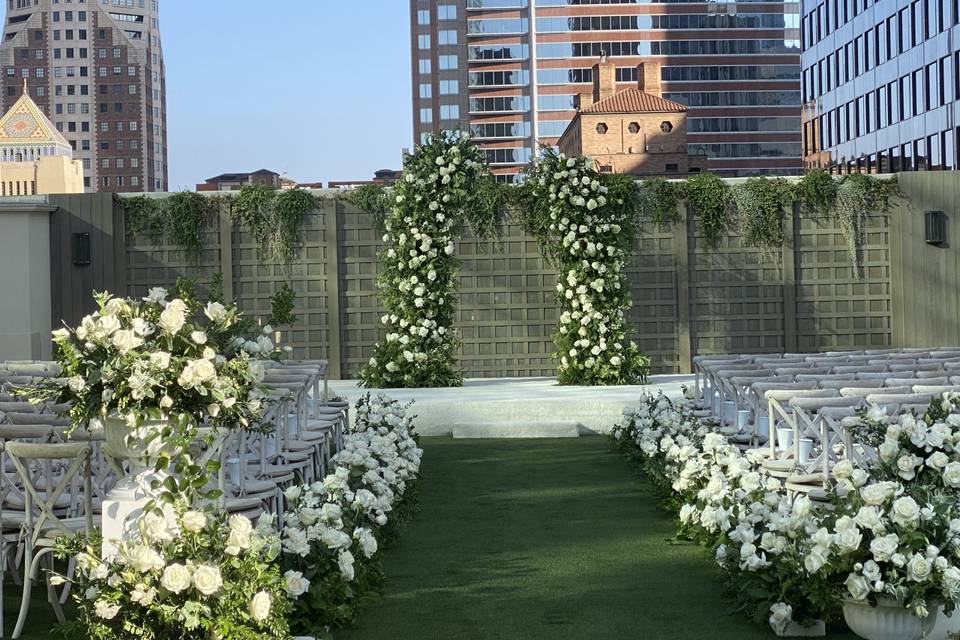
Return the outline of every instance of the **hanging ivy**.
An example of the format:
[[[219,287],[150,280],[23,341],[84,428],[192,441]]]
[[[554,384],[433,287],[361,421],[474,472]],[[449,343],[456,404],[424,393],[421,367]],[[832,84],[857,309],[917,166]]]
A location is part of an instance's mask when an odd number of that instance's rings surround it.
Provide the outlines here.
[[[720,241],[729,225],[728,212],[729,186],[721,178],[709,173],[700,173],[682,183],[682,194],[691,205],[699,223],[700,230],[707,247],[713,249],[719,246]]]
[[[637,198],[638,212],[641,218],[650,220],[657,226],[661,227],[678,220],[678,205],[680,200],[677,187],[674,183],[662,178],[649,178],[641,181],[637,186]]]
[[[258,256],[262,262],[278,264],[287,276],[291,273],[293,264],[298,259],[304,240],[304,228],[309,214],[318,208],[317,198],[307,191],[299,188],[279,191],[262,185],[245,185],[232,202],[231,213],[256,239],[258,246]]]
[[[274,327],[281,326],[292,326],[298,318],[294,312],[295,308],[296,292],[285,282],[282,287],[275,292],[271,299],[271,314],[268,324]]]
[[[386,217],[391,207],[390,195],[387,188],[379,184],[366,184],[342,193],[339,197],[345,202],[350,203],[373,217],[374,225],[378,230],[382,231]]]
[[[761,249],[762,254],[768,258],[774,257],[786,241],[783,227],[784,207],[790,204],[790,191],[787,181],[780,178],[749,178],[742,183],[733,186],[729,191],[738,215],[738,225],[741,241],[744,245]]]
[[[182,250],[189,261],[198,261],[204,247],[204,234],[215,221],[223,201],[221,197],[216,196],[210,197],[194,192],[182,191],[161,199],[145,195],[128,198],[116,198],[124,211],[127,228],[134,233],[143,234],[155,243],[165,242]]]
[[[832,176],[822,169],[815,169],[806,173],[798,182],[794,183],[791,193],[793,199],[800,203],[804,211],[815,215],[826,216],[833,210],[837,196],[837,182]]]

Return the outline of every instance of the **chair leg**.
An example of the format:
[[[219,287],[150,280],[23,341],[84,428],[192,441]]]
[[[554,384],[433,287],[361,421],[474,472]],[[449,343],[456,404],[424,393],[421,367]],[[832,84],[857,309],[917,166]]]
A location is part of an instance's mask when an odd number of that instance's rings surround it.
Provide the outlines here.
[[[53,608],[59,624],[65,624],[66,618],[62,606],[60,598],[54,586],[51,582],[51,578],[54,567],[53,558],[52,554],[46,554],[44,558],[49,566],[46,577],[47,595],[48,601]]]
[[[24,572],[21,603],[17,621],[12,637],[15,640],[19,639],[28,613],[31,596],[32,587],[33,565],[33,549],[29,541],[25,541],[24,548],[23,562]]]

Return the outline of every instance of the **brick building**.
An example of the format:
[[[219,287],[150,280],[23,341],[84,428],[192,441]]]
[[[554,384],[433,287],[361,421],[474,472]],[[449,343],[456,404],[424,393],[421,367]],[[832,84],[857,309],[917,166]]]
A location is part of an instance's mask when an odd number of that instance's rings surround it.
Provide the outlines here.
[[[203,183],[196,185],[196,191],[231,191],[240,190],[243,186],[252,185],[261,185],[276,189],[282,188],[281,174],[265,169],[252,172],[240,173],[225,173],[208,179]]]
[[[604,56],[593,68],[593,92],[578,95],[578,111],[559,139],[558,149],[569,156],[584,155],[592,157],[600,171],[644,176],[659,175],[677,177],[702,170],[706,165],[706,156],[688,156],[686,106],[663,98],[660,80],[660,65],[654,62],[641,63],[637,69],[637,87],[617,90],[616,65]]]
[[[0,56],[4,84],[2,110],[7,110],[20,98],[22,82],[26,80],[31,97],[72,147],[75,158],[83,164],[85,190],[116,192],[167,191],[168,183],[165,69],[159,29],[159,0],[7,0]]]

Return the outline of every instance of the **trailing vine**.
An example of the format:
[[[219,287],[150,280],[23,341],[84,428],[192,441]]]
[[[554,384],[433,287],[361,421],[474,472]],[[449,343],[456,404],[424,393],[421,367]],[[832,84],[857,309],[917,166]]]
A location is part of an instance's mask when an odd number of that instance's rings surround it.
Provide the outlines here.
[[[832,176],[822,169],[815,169],[808,172],[797,182],[793,185],[792,198],[801,203],[803,210],[816,215],[827,216],[833,208],[837,197],[837,182]]]
[[[784,207],[790,203],[790,192],[787,181],[780,178],[769,179],[761,178],[749,178],[744,182],[733,186],[730,191],[731,198],[736,207],[738,215],[738,225],[742,243],[748,246],[759,248],[765,257],[772,258],[783,245],[786,239],[783,228]]]
[[[680,200],[676,185],[663,178],[651,178],[641,181],[637,186],[637,199],[640,218],[651,220],[654,224],[661,227],[667,224],[678,220],[678,205]]]
[[[393,202],[384,220],[384,247],[378,255],[383,269],[378,281],[381,301],[388,311],[380,320],[387,330],[385,338],[374,346],[374,355],[359,373],[362,384],[369,387],[422,387],[455,386],[462,384],[462,376],[456,366],[456,356],[460,343],[455,331],[456,288],[460,262],[456,256],[454,240],[461,229],[468,225],[478,237],[496,227],[499,198],[491,195],[494,188],[481,151],[469,142],[469,137],[458,133],[443,133],[429,138],[404,160],[404,178],[393,187]]]
[[[373,217],[374,225],[378,230],[383,230],[386,217],[391,208],[390,194],[387,188],[378,184],[365,184],[346,192],[340,196],[343,201],[350,203]]]
[[[292,326],[298,318],[294,312],[295,308],[296,292],[285,282],[282,287],[274,293],[271,299],[271,315],[268,324],[275,326]]]
[[[721,178],[709,173],[700,173],[682,183],[682,191],[683,195],[692,207],[700,225],[700,229],[708,248],[712,249],[718,247],[720,241],[729,224],[728,214],[729,186]]]
[[[145,195],[128,198],[118,198],[117,201],[123,209],[128,229],[134,233],[144,235],[155,243],[166,242],[183,250],[189,261],[197,261],[204,247],[204,232],[213,224],[222,203],[222,197],[208,197],[195,192],[182,191],[161,199]]]
[[[540,242],[542,253],[558,265],[557,299],[561,311],[554,339],[557,349],[559,384],[638,384],[647,378],[650,361],[628,337],[626,314],[632,305],[625,269],[635,237],[639,199],[636,183],[628,176],[600,174],[585,157],[569,158],[548,148],[539,160],[529,168],[527,178],[515,193],[514,203],[520,206],[523,227]]]
[[[291,273],[293,263],[298,259],[304,240],[304,228],[308,215],[319,207],[317,198],[307,191],[299,188],[278,191],[262,185],[245,185],[233,201],[231,211],[233,216],[241,222],[256,239],[258,244],[258,255],[262,261],[278,264],[287,276]]]

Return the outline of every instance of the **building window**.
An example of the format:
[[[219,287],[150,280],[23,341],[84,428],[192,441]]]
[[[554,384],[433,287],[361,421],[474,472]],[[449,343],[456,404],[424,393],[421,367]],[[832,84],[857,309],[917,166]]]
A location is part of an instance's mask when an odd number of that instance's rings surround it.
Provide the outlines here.
[[[424,124],[428,124],[433,122],[433,114],[432,109],[428,108],[421,108],[420,111],[420,122]]]
[[[673,125],[668,121],[664,121],[660,123],[660,128],[662,132],[667,133],[671,132],[673,128]]]
[[[418,48],[421,50],[427,50],[431,48],[431,38],[429,34],[421,34],[417,36],[418,40]]]
[[[430,24],[430,10],[417,10],[417,24],[422,26]]]
[[[438,5],[438,20],[453,20],[457,19],[457,6],[452,4]]]
[[[640,125],[636,122],[631,122],[628,127],[629,132],[633,134],[635,134],[639,133],[640,129]]]
[[[431,84],[427,83],[421,83],[419,86],[419,95],[420,99],[428,99],[432,97],[432,88]]]
[[[443,46],[450,45],[455,45],[458,43],[457,32],[456,30],[441,30],[438,34],[438,41],[439,45]]]
[[[678,164],[674,163],[666,163],[665,168],[666,172],[671,173],[678,172],[679,168],[678,169]]]
[[[421,58],[419,61],[419,74],[430,74],[432,69],[431,68],[431,59],[425,59]]]
[[[597,133],[601,135],[605,135],[608,131],[608,127],[604,122],[603,124],[602,122],[597,124],[596,129]]]
[[[439,89],[440,95],[459,95],[459,82],[456,80],[441,80],[439,83]]]
[[[440,107],[440,116],[441,120],[459,120],[459,105],[452,105],[442,104]]]
[[[442,70],[453,70],[457,69],[458,65],[458,55],[439,55],[439,68]]]

